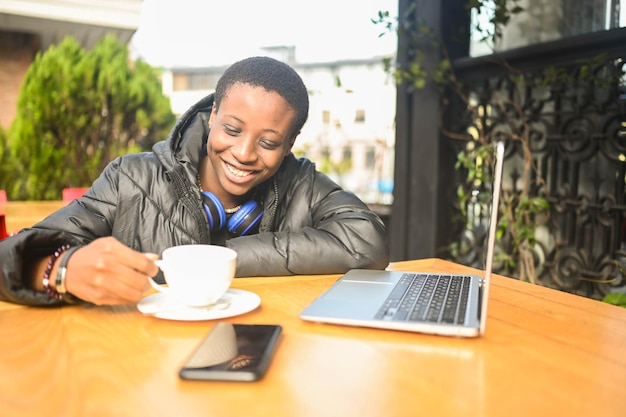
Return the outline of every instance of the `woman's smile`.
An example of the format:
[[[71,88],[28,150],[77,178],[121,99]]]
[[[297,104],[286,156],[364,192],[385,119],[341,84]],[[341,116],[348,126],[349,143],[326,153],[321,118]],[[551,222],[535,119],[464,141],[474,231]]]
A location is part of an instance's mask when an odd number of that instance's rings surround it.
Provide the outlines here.
[[[226,171],[233,182],[241,183],[252,180],[255,173],[255,171],[249,170],[245,170],[239,169],[225,161],[222,161]]]

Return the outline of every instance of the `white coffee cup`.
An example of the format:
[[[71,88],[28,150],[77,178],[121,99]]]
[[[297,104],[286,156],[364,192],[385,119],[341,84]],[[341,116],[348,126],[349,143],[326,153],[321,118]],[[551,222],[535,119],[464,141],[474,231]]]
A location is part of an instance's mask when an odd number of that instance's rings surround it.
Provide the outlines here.
[[[150,283],[153,288],[174,298],[183,304],[196,307],[214,304],[229,288],[235,275],[237,254],[234,250],[222,246],[199,244],[191,244],[171,247],[164,250],[160,260],[154,261],[163,273],[167,286],[160,285],[151,278]]]

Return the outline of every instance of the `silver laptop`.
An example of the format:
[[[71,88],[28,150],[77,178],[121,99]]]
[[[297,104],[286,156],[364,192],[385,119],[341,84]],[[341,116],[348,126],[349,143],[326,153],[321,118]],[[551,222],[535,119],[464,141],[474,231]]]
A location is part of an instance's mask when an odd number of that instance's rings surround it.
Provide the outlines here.
[[[351,270],[344,275],[328,290],[309,305],[299,316],[303,320],[344,325],[371,327],[449,336],[476,337],[484,334],[486,325],[488,293],[494,253],[499,201],[502,177],[504,144],[499,142],[496,146],[496,159],[485,263],[484,276],[448,274],[418,271],[388,271],[357,269]]]

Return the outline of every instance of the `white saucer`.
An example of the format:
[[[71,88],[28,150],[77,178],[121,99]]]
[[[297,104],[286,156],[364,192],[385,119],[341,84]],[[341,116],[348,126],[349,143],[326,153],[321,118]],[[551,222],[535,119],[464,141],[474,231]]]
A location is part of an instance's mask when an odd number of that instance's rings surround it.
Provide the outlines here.
[[[150,315],[158,318],[170,320],[191,321],[211,320],[225,318],[243,314],[252,310],[259,306],[261,301],[257,294],[247,291],[236,289],[229,289],[218,301],[215,305],[204,307],[189,307],[169,298],[163,293],[158,293],[147,296],[140,300],[137,306],[139,311],[146,315]]]

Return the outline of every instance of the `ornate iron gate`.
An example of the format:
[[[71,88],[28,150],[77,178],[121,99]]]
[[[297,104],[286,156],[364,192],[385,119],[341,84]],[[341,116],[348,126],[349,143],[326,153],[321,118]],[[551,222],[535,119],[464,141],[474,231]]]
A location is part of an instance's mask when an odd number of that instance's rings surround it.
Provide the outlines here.
[[[468,119],[461,106],[446,118],[457,132],[466,132],[477,123],[488,123],[492,128],[509,124],[511,119],[500,111],[495,103],[505,97],[518,105],[527,120],[532,158],[538,176],[532,179],[531,194],[545,198],[550,204],[550,216],[545,228],[537,231],[537,241],[533,249],[537,278],[543,285],[594,298],[600,298],[609,292],[626,290],[626,246],[626,94],[623,73],[626,56],[626,31],[618,30],[600,34],[555,42],[537,47],[524,48],[503,58],[521,70],[527,82],[521,83],[519,75],[479,58],[468,58],[456,63],[458,74],[485,111],[483,120]],[[462,232],[471,248],[460,261],[481,267],[484,221],[473,219],[472,226]],[[520,188],[521,148],[511,141],[506,157],[504,187],[513,193]],[[496,264],[496,272],[516,277],[516,270],[506,270],[503,264]],[[450,141],[452,147],[460,150],[467,144],[451,139],[443,139]],[[507,242],[503,238],[499,250],[508,251]],[[556,74],[545,84],[547,72]],[[587,60],[588,65],[580,66],[581,60]],[[586,73],[581,68],[593,69]]]

